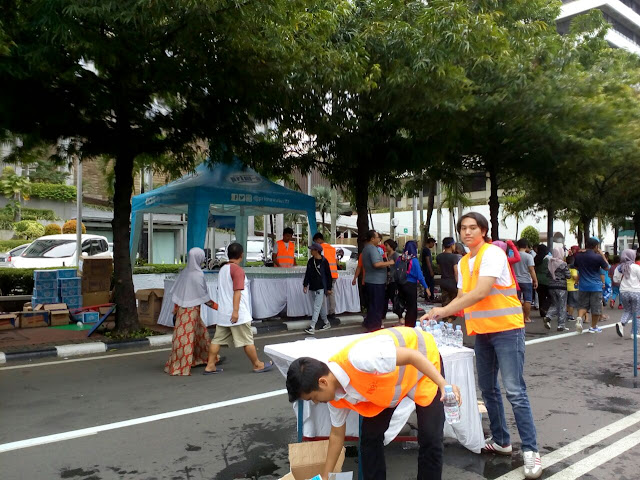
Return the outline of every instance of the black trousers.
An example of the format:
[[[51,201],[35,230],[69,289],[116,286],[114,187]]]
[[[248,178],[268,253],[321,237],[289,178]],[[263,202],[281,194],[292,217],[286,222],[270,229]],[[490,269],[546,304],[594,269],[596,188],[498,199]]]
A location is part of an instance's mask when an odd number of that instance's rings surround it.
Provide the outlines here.
[[[546,285],[539,284],[537,289],[539,304],[539,312],[541,317],[545,317],[551,303],[551,299],[550,299],[548,286]]]
[[[417,319],[417,283],[406,282],[404,285],[400,285],[398,289],[398,293],[404,301],[405,309],[406,312],[404,325],[408,327],[415,327]]]
[[[386,318],[386,314],[388,313],[388,304],[390,300],[394,303],[397,292],[397,287],[395,282],[391,282],[386,285],[385,296],[384,310],[384,314],[383,318]]]
[[[416,405],[416,410],[418,422],[418,440],[419,444],[418,461],[418,473],[417,480],[441,480],[443,464],[443,431],[445,418],[443,404],[440,400],[440,391],[430,405],[425,407]],[[384,434],[388,427],[395,408],[389,408],[374,417],[364,417],[362,422],[361,457],[364,480],[387,480],[383,441]],[[391,480],[399,477],[396,475],[391,475]]]
[[[385,296],[386,284],[373,284],[365,283],[365,289],[367,296],[367,314],[364,320],[364,326],[369,331],[379,330],[382,325],[382,320],[386,311]]]

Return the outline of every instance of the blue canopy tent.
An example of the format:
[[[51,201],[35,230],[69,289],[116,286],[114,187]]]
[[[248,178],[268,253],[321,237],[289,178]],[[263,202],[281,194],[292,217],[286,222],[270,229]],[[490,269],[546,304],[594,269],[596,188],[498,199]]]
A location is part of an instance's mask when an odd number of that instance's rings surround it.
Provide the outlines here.
[[[236,240],[246,248],[249,216],[301,212],[306,213],[312,232],[316,232],[315,199],[311,196],[285,188],[263,177],[250,168],[243,167],[237,159],[232,165],[216,164],[211,167],[204,163],[199,165],[194,172],[168,184],[153,190],[133,197],[131,220],[130,253],[132,264],[134,263],[143,227],[144,213],[187,214],[187,249],[204,246],[211,214],[215,217],[235,217],[235,230]]]

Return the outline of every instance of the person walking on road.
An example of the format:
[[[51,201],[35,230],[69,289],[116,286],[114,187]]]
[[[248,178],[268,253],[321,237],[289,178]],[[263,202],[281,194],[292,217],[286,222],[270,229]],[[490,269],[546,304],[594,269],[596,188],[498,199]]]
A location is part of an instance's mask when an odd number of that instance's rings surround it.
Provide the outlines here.
[[[229,262],[220,269],[218,276],[218,314],[215,333],[209,349],[208,363],[203,374],[208,375],[222,373],[222,369],[218,368],[218,354],[222,345],[233,346],[237,348],[243,348],[252,365],[254,373],[261,373],[270,371],[273,367],[273,362],[263,362],[259,360],[255,346],[251,324],[252,320],[251,307],[248,291],[248,281],[241,265],[244,253],[242,245],[238,243],[232,243],[227,248]]]
[[[567,280],[571,278],[570,270],[564,259],[564,251],[562,247],[554,247],[553,256],[549,261],[549,267],[550,278],[548,287],[548,291],[550,300],[550,306],[544,319],[545,328],[550,329],[550,325],[552,317],[557,317],[557,331],[566,331],[570,330],[566,327],[567,313]]]
[[[576,319],[576,330],[581,333],[583,329],[583,320],[587,312],[591,312],[591,328],[589,328],[589,333],[601,333],[602,331],[598,326],[598,322],[602,313],[603,303],[603,283],[601,275],[601,269],[608,270],[609,266],[606,261],[604,256],[598,247],[600,242],[597,238],[593,237],[587,240],[585,244],[586,250],[577,254],[574,263],[579,275],[578,280],[578,286],[579,292],[578,296],[579,308],[578,316]]]
[[[366,273],[365,280],[365,289],[367,301],[367,313],[362,325],[369,331],[374,331],[382,328],[382,320],[385,315],[387,307],[384,303],[387,280],[387,268],[393,265],[395,261],[384,261],[378,247],[381,239],[375,230],[369,230],[366,235],[366,243],[362,253],[362,260],[363,268]]]
[[[447,306],[434,308],[422,318],[431,319],[446,317],[459,310],[464,309],[467,333],[476,336],[474,345],[479,386],[489,416],[491,433],[485,444],[485,451],[511,456],[512,448],[497,375],[501,374],[507,398],[511,404],[522,445],[525,478],[540,478],[543,469],[538,449],[536,429],[524,379],[525,347],[524,334],[524,317],[505,253],[499,248],[490,244],[487,234],[489,228],[487,219],[479,213],[471,212],[459,218],[457,229],[470,251],[459,263],[458,297]]]
[[[425,301],[432,302],[435,300],[434,295],[435,277],[433,267],[432,249],[435,248],[436,240],[430,236],[426,241],[421,253],[421,260],[423,276],[427,285],[428,285],[429,293],[425,293]]]
[[[327,297],[328,311],[327,316],[330,321],[335,321],[337,326],[338,322],[336,318],[336,307],[335,284],[338,278],[338,260],[336,250],[331,244],[325,242],[322,234],[318,232],[313,236],[313,241],[322,247],[322,255],[327,261],[329,265],[332,280],[332,284],[330,289],[333,293]]]
[[[459,261],[462,257],[454,252],[455,244],[455,240],[451,237],[445,237],[442,242],[443,252],[436,256],[436,262],[440,268],[441,276],[440,284],[442,295],[442,305],[446,307],[457,295],[457,285],[458,273],[457,266]]]
[[[391,301],[393,308],[393,312],[397,314],[401,322],[402,320],[402,312],[397,307],[397,285],[395,281],[395,263],[390,266],[388,270],[385,303],[387,307],[384,311],[385,315],[385,320],[389,302]],[[384,242],[387,258],[396,262],[400,255],[400,254],[396,252],[397,246],[397,242],[391,239],[384,240]]]
[[[402,300],[406,312],[403,325],[414,328],[417,320],[417,284],[420,283],[425,289],[425,295],[427,299],[432,295],[423,275],[417,256],[417,245],[415,241],[408,241],[405,245],[402,256],[396,261],[395,268],[395,280],[398,287],[398,294]]]
[[[418,480],[441,480],[443,464],[444,391],[447,384],[442,374],[443,366],[438,349],[432,336],[412,328],[395,327],[364,335],[324,362],[310,357],[301,357],[292,362],[287,373],[286,385],[290,403],[301,399],[318,403],[328,403],[331,425],[327,456],[321,475],[322,480],[329,480],[329,473],[333,471],[344,444],[347,416],[352,409],[362,416],[360,446],[361,464],[365,480],[382,480],[387,478],[384,454],[384,436],[396,407],[407,396],[416,403],[419,451],[418,456]],[[461,404],[459,387],[452,385],[457,401]],[[398,478],[399,473],[395,472],[389,478]]]
[[[550,256],[548,247],[544,244],[539,244],[537,247],[537,253],[534,259],[536,274],[538,282],[537,295],[538,293],[538,306],[540,315],[543,319],[546,316],[550,301],[548,290],[549,280],[549,271],[548,264]]]
[[[323,246],[317,243],[313,243],[309,248],[309,251],[312,255],[308,262],[303,283],[303,287],[305,295],[310,289],[313,299],[313,310],[311,322],[309,328],[305,329],[305,333],[311,335],[315,335],[317,322],[319,317],[324,321],[323,330],[331,328],[330,324],[327,317],[327,311],[324,298],[332,296],[332,280],[329,262],[322,256]]]
[[[528,252],[529,248],[528,240],[524,239],[520,239],[517,243],[517,247],[520,255],[520,262],[513,264],[513,270],[516,280],[520,287],[519,296],[522,303],[524,319],[525,323],[531,323],[530,317],[531,307],[533,300],[533,291],[538,288],[538,283],[533,256]]]
[[[635,263],[637,254],[635,250],[627,249],[622,252],[619,266],[614,270],[613,281],[620,283],[620,301],[623,306],[624,311],[620,322],[616,323],[616,329],[617,333],[620,337],[624,337],[625,331],[625,326],[632,321],[634,317],[640,316],[640,266]],[[633,338],[633,331],[630,337]]]
[[[174,304],[174,315],[175,320],[171,353],[165,365],[164,371],[170,375],[177,376],[190,375],[191,368],[200,365],[207,363],[209,344],[209,334],[201,318],[201,305],[206,305],[210,308],[217,309],[218,305],[211,300],[201,266],[205,259],[205,251],[199,248],[192,248],[188,254],[187,266],[179,275],[171,292],[171,299]],[[216,359],[220,363],[220,356]]]

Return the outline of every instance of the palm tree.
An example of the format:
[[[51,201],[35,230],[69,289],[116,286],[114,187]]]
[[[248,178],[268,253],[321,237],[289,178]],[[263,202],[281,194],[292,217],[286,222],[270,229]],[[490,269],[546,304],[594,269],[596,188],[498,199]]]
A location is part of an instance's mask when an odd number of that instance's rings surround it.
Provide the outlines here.
[[[472,205],[472,202],[464,191],[463,178],[461,177],[453,177],[442,183],[442,190],[443,196],[442,205],[451,212],[453,219],[453,225],[457,224],[455,213],[455,209],[459,207],[468,207]]]
[[[515,236],[517,241],[519,233],[519,223],[524,220],[527,214],[531,210],[530,205],[526,204],[526,200],[522,194],[505,195],[501,200],[503,212],[502,219],[502,224],[506,227],[506,219],[511,216],[515,217],[516,221],[516,232]]]
[[[320,211],[322,220],[323,230],[326,234],[325,214],[330,211],[331,205],[331,189],[326,186],[318,185],[313,187],[312,191],[312,195],[316,201],[316,210]]]
[[[5,167],[0,178],[0,192],[7,198],[12,199],[8,205],[13,211],[15,223],[21,220],[21,201],[23,198],[28,201],[30,190],[30,183],[28,178],[17,175],[12,167]]]

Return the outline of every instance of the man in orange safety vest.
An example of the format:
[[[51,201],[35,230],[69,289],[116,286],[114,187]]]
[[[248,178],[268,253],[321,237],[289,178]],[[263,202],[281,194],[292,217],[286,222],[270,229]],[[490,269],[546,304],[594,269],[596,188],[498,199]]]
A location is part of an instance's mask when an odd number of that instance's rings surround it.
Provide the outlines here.
[[[287,226],[283,231],[283,238],[276,242],[276,246],[272,255],[274,266],[282,268],[290,268],[295,266],[295,244],[292,240],[293,234],[293,230]]]

